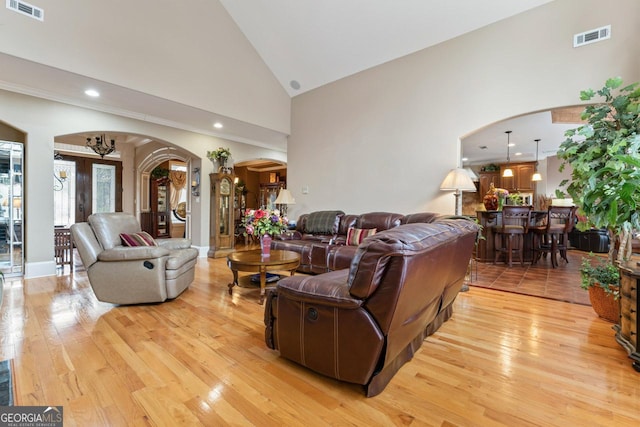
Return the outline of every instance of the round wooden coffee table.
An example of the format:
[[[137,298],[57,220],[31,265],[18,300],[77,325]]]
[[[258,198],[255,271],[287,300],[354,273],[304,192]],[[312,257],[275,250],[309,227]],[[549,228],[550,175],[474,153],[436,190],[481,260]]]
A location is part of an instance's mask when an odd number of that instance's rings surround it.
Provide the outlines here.
[[[252,250],[250,251],[242,251],[230,253],[227,257],[227,263],[233,274],[233,282],[228,284],[229,292],[231,296],[234,286],[238,285],[238,271],[251,272],[255,272],[260,274],[260,298],[259,303],[262,304],[264,300],[266,281],[266,275],[268,271],[289,271],[292,276],[300,263],[300,255],[294,251],[276,250],[271,250],[269,257],[263,257],[260,250]]]

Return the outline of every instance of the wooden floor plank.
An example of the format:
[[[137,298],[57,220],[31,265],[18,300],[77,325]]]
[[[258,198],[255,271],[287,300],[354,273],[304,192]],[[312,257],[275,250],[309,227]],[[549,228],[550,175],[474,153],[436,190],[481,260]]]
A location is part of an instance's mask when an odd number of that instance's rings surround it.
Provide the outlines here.
[[[4,300],[0,313],[0,359],[13,359],[17,405],[64,405],[65,426],[137,426],[286,425],[315,426],[330,425],[545,426],[634,426],[640,424],[640,375],[632,369],[625,351],[614,340],[611,324],[598,318],[588,306],[475,287],[456,298],[453,317],[435,334],[427,338],[413,360],[401,368],[384,391],[374,398],[366,398],[361,387],[326,378],[284,359],[264,345],[263,306],[258,304],[259,290],[245,279],[230,297],[227,286],[232,277],[223,259],[198,259],[194,284],[176,300],[158,304],[120,307],[96,301],[81,267],[70,275],[27,280],[11,279],[4,284]],[[560,283],[546,271],[535,269],[515,274],[493,264],[482,274],[516,282],[519,289],[550,289],[577,278],[567,268]]]

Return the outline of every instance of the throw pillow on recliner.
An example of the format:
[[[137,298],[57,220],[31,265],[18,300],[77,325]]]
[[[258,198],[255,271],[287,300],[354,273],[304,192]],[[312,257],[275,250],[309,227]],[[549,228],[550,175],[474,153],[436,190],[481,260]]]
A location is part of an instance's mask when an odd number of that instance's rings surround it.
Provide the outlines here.
[[[144,232],[130,233],[120,233],[120,236],[123,246],[133,247],[142,246],[158,246],[158,245],[154,238],[148,233],[143,231]]]

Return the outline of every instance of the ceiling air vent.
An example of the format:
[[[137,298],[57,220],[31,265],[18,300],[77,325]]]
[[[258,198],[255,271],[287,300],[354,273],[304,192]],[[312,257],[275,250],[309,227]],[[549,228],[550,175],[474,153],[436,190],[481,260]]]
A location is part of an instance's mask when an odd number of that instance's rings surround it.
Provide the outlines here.
[[[44,11],[40,8],[20,0],[6,0],[6,7],[9,9],[17,12],[31,17],[38,20],[43,21],[44,19]]]
[[[574,42],[573,47],[579,47],[588,44],[598,42],[610,38],[611,34],[611,24],[606,26],[602,27],[574,35]]]

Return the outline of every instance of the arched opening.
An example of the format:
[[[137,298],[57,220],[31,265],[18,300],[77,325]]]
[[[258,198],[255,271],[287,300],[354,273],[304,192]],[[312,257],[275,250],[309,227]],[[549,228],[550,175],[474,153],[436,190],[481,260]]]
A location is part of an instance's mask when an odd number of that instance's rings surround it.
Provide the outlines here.
[[[561,174],[558,170],[559,164],[556,153],[565,136],[567,130],[576,128],[583,123],[579,116],[585,106],[568,106],[523,114],[493,123],[468,134],[461,138],[461,147],[462,165],[475,174],[477,193],[463,193],[463,214],[475,216],[477,210],[483,210],[482,199],[490,183],[494,182],[494,186],[531,196],[531,203],[538,209],[542,208],[548,199],[553,196],[561,181],[570,176],[570,171],[566,170]],[[517,167],[522,165],[522,173],[516,178],[503,178],[500,171],[507,163]],[[531,181],[534,171],[540,172],[542,180],[538,181]],[[509,150],[509,161],[507,157],[507,141],[511,143]],[[511,131],[508,139],[505,131]]]
[[[76,222],[85,221],[88,214],[96,210],[96,199],[101,200],[95,193],[100,191],[109,195],[115,187],[115,200],[114,204],[98,202],[99,211],[122,211],[136,214],[146,232],[156,230],[152,235],[156,237],[185,236],[190,235],[191,178],[193,165],[201,163],[191,153],[168,142],[151,136],[120,132],[96,131],[86,131],[79,133],[57,136],[55,140],[54,181],[56,212],[55,224],[67,227]],[[145,223],[152,213],[157,214],[158,201],[156,192],[155,207],[152,208],[153,189],[157,189],[157,180],[154,176],[154,170],[166,170],[168,179],[172,175],[174,183],[164,182],[166,193],[162,200],[162,206],[166,209],[162,232],[158,234],[159,226],[151,222]],[[106,141],[115,140],[115,151],[102,157],[87,146],[87,138],[93,139],[98,135],[105,135]],[[115,185],[101,181],[101,186],[86,183],[96,181],[95,169],[96,165],[101,165],[105,168],[113,164],[116,171],[113,177]],[[83,164],[89,163],[94,170],[90,171]],[[86,170],[79,171],[78,166]]]
[[[191,215],[192,197],[199,197],[200,185],[200,167],[199,160],[194,160],[188,152],[179,148],[154,144],[152,148],[137,164],[137,172],[136,179],[139,184],[137,193],[137,212],[142,228],[156,238],[177,237],[191,237],[191,231],[192,219]]]
[[[265,159],[253,159],[239,162],[234,165],[234,173],[237,179],[236,187],[242,194],[239,209],[256,209],[262,207],[269,208],[273,208],[275,200],[280,189],[286,188],[287,182],[287,167],[286,163],[280,161]]]

